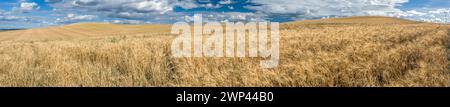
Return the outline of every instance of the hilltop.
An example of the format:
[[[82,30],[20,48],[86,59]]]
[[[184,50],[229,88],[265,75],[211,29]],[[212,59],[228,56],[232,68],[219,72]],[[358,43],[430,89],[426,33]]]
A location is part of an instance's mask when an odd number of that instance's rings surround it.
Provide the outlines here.
[[[20,30],[8,31],[0,32],[0,41],[9,40],[47,40],[72,39],[86,37],[112,36],[131,35],[147,34],[164,33],[170,31],[170,25],[155,24],[137,25],[122,25],[118,24],[100,23],[77,23],[75,24],[71,24],[63,26],[59,26],[43,28],[39,28]]]
[[[166,33],[170,32],[171,25],[165,24],[156,24],[134,25],[119,24],[103,23],[77,23],[61,26],[52,27],[44,28],[40,28],[21,30],[6,31],[0,32],[0,41],[9,40],[49,40],[72,39],[86,37],[114,36],[126,35],[126,36],[143,34]],[[281,26],[282,29],[291,29],[288,27],[294,27],[294,28],[299,26],[304,27],[309,27],[311,26],[320,28],[322,24],[329,26],[329,25],[368,24],[417,24],[422,22],[413,21],[402,19],[395,18],[376,16],[362,16],[358,17],[338,18],[329,19],[311,20],[282,23]]]
[[[313,20],[305,20],[303,21],[289,22],[285,24],[308,24],[327,23],[339,23],[358,24],[411,24],[424,23],[422,22],[414,21],[410,20],[397,18],[380,16],[353,16],[355,17],[336,18],[323,19]]]
[[[325,27],[329,27],[348,26],[377,26],[384,25],[382,26],[391,25],[398,25],[419,24],[431,24],[433,23],[428,23],[409,20],[397,18],[378,16],[354,16],[356,17],[336,18],[325,19],[311,20],[307,20],[291,22],[283,23],[282,22],[281,29],[289,29],[304,28],[308,28],[321,29]]]

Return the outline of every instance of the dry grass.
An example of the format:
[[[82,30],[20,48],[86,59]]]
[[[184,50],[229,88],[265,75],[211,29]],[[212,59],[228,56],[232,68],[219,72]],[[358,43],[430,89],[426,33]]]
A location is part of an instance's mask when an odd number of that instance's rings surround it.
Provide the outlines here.
[[[56,27],[42,28],[23,30],[6,31],[0,33],[0,41],[20,41],[41,40],[69,40],[90,37],[118,36],[139,35],[143,35],[151,33],[165,33],[170,31],[170,25],[122,25],[102,23],[81,23],[77,24],[73,24],[65,26]]]
[[[23,31],[10,31],[0,33],[0,86],[140,86],[277,86],[295,87],[302,86],[339,86],[361,87],[367,86],[450,86],[450,67],[449,57],[450,39],[448,26],[414,22],[380,17],[359,17],[355,18],[333,19],[287,23],[281,26],[280,66],[274,69],[261,69],[259,65],[260,59],[248,58],[172,58],[170,54],[170,44],[174,36],[165,33],[168,27],[157,27],[151,28],[139,26],[102,26],[102,24],[72,25],[48,29],[38,29]],[[105,31],[106,27],[112,27],[117,30]],[[8,36],[15,34],[22,36]],[[59,36],[66,34],[66,38]],[[77,34],[83,35],[81,37],[75,36]],[[118,36],[108,36],[116,34]]]

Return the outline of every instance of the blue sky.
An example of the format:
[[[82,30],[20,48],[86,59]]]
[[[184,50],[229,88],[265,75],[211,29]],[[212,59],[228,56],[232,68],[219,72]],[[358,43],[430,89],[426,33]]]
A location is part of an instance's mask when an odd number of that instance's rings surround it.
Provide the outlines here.
[[[0,29],[15,28],[31,28],[53,26],[84,22],[103,22],[127,24],[162,23],[172,23],[180,21],[192,21],[193,14],[202,14],[204,19],[208,21],[220,21],[224,22],[231,21],[270,21],[283,22],[310,19],[316,19],[332,17],[363,16],[387,16],[416,20],[442,23],[446,22],[445,13],[450,13],[450,0],[2,0],[0,3]]]

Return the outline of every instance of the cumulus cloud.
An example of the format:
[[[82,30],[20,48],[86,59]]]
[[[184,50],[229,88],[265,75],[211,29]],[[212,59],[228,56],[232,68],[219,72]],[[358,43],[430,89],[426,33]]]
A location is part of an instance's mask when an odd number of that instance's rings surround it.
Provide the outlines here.
[[[407,11],[402,15],[401,16],[401,17],[409,19],[417,20],[422,21],[440,23],[450,23],[450,8],[420,8],[422,9],[418,9]]]
[[[178,13],[174,12],[174,7],[179,7],[185,9],[190,9],[199,7],[200,5],[195,2],[197,0],[64,0],[61,2],[52,4],[50,5],[55,8],[52,10],[56,12],[64,13],[68,11],[86,14],[91,14],[96,15],[100,18],[118,18],[122,20],[140,20],[145,22],[150,20],[154,20],[161,21],[166,23],[170,20],[173,20],[174,17],[183,16],[186,14],[182,13]],[[175,19],[179,20],[178,18]]]
[[[93,20],[97,18],[97,16],[93,15],[81,15],[71,14],[67,14],[67,16],[62,18],[57,18],[56,21],[58,23],[72,23],[82,21],[86,21]]]
[[[193,12],[196,13],[201,13],[205,16],[213,15],[214,17],[208,19],[222,21],[227,20],[231,21],[240,20],[237,14],[245,15],[247,21],[266,19],[264,20],[279,19],[296,20],[320,18],[326,16],[358,16],[369,15],[392,16],[398,16],[406,14],[414,14],[414,11],[404,12],[396,7],[404,3],[408,2],[408,0],[251,0],[245,1],[223,0],[212,2],[209,0],[63,0],[63,2],[55,5],[54,4],[55,10],[66,11],[76,11],[87,14],[96,14],[101,17],[116,18],[121,18],[125,20],[159,21],[166,19],[171,21],[186,20],[185,15],[192,16],[192,13],[190,13],[175,11],[175,8],[179,7],[184,9],[203,8],[209,9],[226,8],[233,10],[236,8],[229,4],[240,3],[251,3],[252,5],[243,6],[245,8],[254,11],[250,13],[241,13],[237,9],[237,12],[225,12],[224,13],[216,11],[200,12]],[[50,2],[55,0],[46,0]]]
[[[200,7],[198,3],[195,2],[195,0],[184,0],[180,1],[171,1],[172,5],[172,6],[176,6],[180,7],[184,9],[190,9]]]
[[[54,8],[53,11],[61,13],[64,13],[68,11],[79,13],[96,15],[101,18],[119,18],[123,20],[140,20],[145,21],[154,20],[158,20],[162,21],[166,20],[173,20],[174,17],[184,16],[186,14],[184,13],[173,12],[176,7],[186,9],[190,9],[199,7],[202,5],[197,4],[196,0],[64,0],[61,2],[52,4],[50,5]]]
[[[37,3],[33,2],[21,2],[19,7],[15,7],[14,10],[17,10],[21,12],[27,12],[38,9],[40,8]]]
[[[130,9],[134,9],[135,11],[142,12],[160,12],[158,13],[163,14],[165,13],[173,10],[174,9],[170,6],[169,2],[164,0],[165,1],[150,0],[152,1],[144,1],[133,3],[131,3],[124,6]]]
[[[92,10],[106,11],[125,12],[147,13],[157,13],[162,14],[173,11],[173,8],[176,6],[187,9],[198,7],[198,5],[193,1],[195,0],[181,0],[183,1],[177,0],[75,0],[70,3],[74,6]]]
[[[427,6],[422,8],[415,8],[408,10],[402,10],[398,8],[403,4],[409,2],[409,0],[295,0],[252,0],[251,3],[258,4],[253,6],[245,6],[245,8],[266,14],[270,17],[278,17],[276,18],[285,17],[289,17],[294,19],[292,20],[303,19],[312,19],[320,17],[337,16],[384,16],[397,17],[415,20],[442,23],[450,23],[450,8],[447,7],[441,8],[431,8]],[[430,3],[434,6],[438,3],[444,5],[448,5],[449,0],[434,0],[427,2]],[[436,5],[438,7],[441,5]]]
[[[309,18],[313,17],[334,16],[354,16],[367,15],[388,16],[392,16],[403,12],[396,7],[404,3],[408,2],[408,0],[253,0],[252,3],[259,4],[256,6],[246,6],[245,8],[249,9],[254,10],[268,14],[289,14],[294,15],[298,17]]]

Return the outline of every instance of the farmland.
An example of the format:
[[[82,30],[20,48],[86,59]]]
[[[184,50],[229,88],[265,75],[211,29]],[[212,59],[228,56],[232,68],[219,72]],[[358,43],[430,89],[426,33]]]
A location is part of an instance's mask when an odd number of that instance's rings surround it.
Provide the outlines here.
[[[383,17],[353,17],[349,18],[312,20],[284,23],[280,25],[280,64],[277,68],[269,69],[262,69],[259,65],[260,58],[171,58],[170,46],[172,41],[176,36],[170,34],[170,25],[120,25],[101,23],[84,23],[55,27],[0,32],[0,86],[13,86],[26,87],[31,86],[48,87],[52,86],[61,87],[71,86],[76,87],[122,87],[199,86],[274,87],[311,87],[315,86],[332,87],[382,87],[435,86],[446,87],[450,86],[450,26],[419,22]]]

